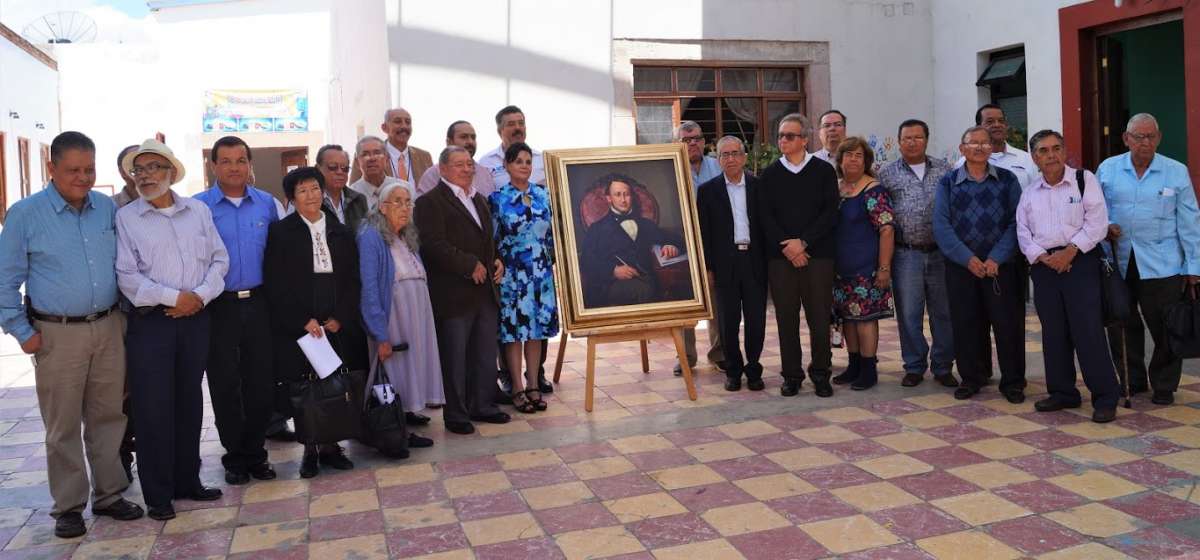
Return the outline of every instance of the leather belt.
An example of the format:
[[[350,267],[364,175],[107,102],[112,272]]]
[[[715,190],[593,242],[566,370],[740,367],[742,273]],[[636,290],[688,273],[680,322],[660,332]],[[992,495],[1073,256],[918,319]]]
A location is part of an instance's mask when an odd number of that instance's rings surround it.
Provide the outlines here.
[[[227,300],[246,300],[260,295],[261,287],[251,288],[252,289],[233,291],[225,291],[220,294],[217,299],[222,301]]]
[[[898,242],[897,245],[902,248],[927,253],[933,252],[938,250],[938,246],[935,244],[911,244],[902,242]]]
[[[114,307],[83,316],[62,316],[42,313],[32,309],[30,313],[34,319],[41,321],[61,324],[78,323],[92,323],[107,316],[116,308]]]

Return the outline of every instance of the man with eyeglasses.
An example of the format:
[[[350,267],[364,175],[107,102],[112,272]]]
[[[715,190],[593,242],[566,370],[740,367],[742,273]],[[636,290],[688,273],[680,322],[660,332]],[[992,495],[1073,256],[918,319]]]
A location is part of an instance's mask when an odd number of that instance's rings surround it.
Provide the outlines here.
[[[945,273],[948,298],[955,303],[950,308],[954,338],[955,356],[962,382],[953,394],[957,400],[971,399],[986,382],[986,372],[982,364],[985,346],[991,348],[987,329],[994,331],[1001,373],[999,390],[1011,404],[1024,402],[1025,374],[1024,345],[1024,305],[1017,264],[1014,260],[1018,253],[1015,217],[1021,194],[1020,184],[1012,172],[989,163],[990,142],[987,128],[976,126],[966,130],[961,138],[960,151],[966,161],[965,165],[948,173],[939,181],[934,203],[933,236],[940,250],[948,260]]]
[[[212,327],[207,368],[207,376],[218,435],[226,452],[222,458],[226,482],[233,485],[247,484],[250,479],[269,480],[276,477],[265,448],[265,434],[276,400],[270,317],[262,288],[264,255],[268,226],[280,218],[275,197],[251,184],[251,150],[244,140],[233,135],[216,140],[210,153],[210,167],[216,179],[215,184],[194,197],[208,206],[217,230],[228,252],[228,268],[224,280],[224,289],[208,306]]]
[[[813,156],[833,165],[834,153],[846,135],[846,116],[840,111],[836,109],[830,109],[822,114],[819,120],[818,136],[822,145],[821,149],[813,153]]]
[[[975,125],[982,127],[987,131],[990,146],[989,163],[997,167],[1009,170],[1016,176],[1023,191],[1036,181],[1040,173],[1029,153],[1007,143],[1009,128],[1003,109],[997,105],[989,103],[980,107],[975,114]],[[954,167],[960,167],[965,163],[966,159],[960,157]]]
[[[761,172],[760,214],[763,228],[768,282],[775,309],[784,381],[780,391],[783,396],[797,396],[805,376],[800,338],[799,311],[803,308],[809,331],[811,360],[808,371],[818,397],[832,397],[832,354],[830,338],[830,319],[833,302],[835,231],[839,216],[840,197],[837,178],[833,166],[807,152],[806,148],[811,129],[808,119],[797,112],[782,117],[778,129],[778,144],[783,156]]]
[[[358,180],[351,184],[350,189],[355,191],[365,196],[367,201],[369,210],[374,210],[378,205],[378,194],[384,186],[401,180],[388,175],[388,167],[387,154],[384,141],[376,136],[365,136],[356,143],[356,163],[361,176]]]
[[[687,149],[693,188],[697,190],[700,185],[722,175],[722,166],[715,157],[705,155],[705,138],[700,124],[686,119],[675,128],[674,137],[676,142],[684,143]],[[721,371],[726,371],[727,366],[724,360],[724,353],[721,336],[721,309],[715,294],[710,294],[710,300],[714,302],[715,320],[709,323],[707,331],[710,346],[707,355],[707,360]],[[684,329],[684,339],[685,353],[690,367],[694,368],[698,360],[698,355],[696,346],[695,329]],[[673,370],[676,376],[682,376],[682,366],[678,362]]]
[[[476,132],[472,124],[463,120],[459,120],[450,124],[447,130],[446,141],[446,146],[457,146],[465,149],[473,159],[477,148],[477,137]],[[496,189],[490,171],[483,166],[477,163],[471,188],[486,198]],[[415,196],[419,197],[435,188],[441,179],[439,166],[431,166],[421,177],[417,184]]]
[[[954,362],[954,334],[950,322],[950,304],[946,294],[945,275],[945,260],[934,239],[932,224],[935,193],[939,182],[952,168],[946,160],[927,155],[928,127],[922,120],[910,119],[899,124],[898,135],[901,158],[884,165],[879,171],[879,180],[891,195],[898,233],[893,261],[893,285],[899,334],[905,373],[901,381],[901,386],[912,387],[921,384],[928,368],[942,386],[954,388],[959,385],[951,370]],[[923,328],[926,307],[932,336],[932,348],[925,338]]]
[[[735,136],[725,136],[716,143],[723,174],[700,185],[697,195],[697,208],[706,263],[717,308],[724,311],[710,330],[720,329],[721,339],[729,343],[723,350],[726,377],[725,386],[726,391],[738,391],[741,387],[741,377],[745,375],[748,388],[754,392],[764,389],[762,378],[763,368],[759,360],[765,337],[766,293],[766,263],[758,205],[759,181],[744,170],[747,156],[743,142]],[[745,355],[738,348],[739,328],[744,316],[745,322]]]
[[[316,163],[318,169],[325,179],[326,189],[324,195],[324,205],[332,211],[338,220],[353,231],[357,231],[360,224],[368,212],[366,197],[352,189],[346,189],[350,170],[349,155],[340,145],[330,144],[321,147],[317,152]]]
[[[1098,168],[1097,174],[1104,191],[1109,216],[1108,238],[1117,242],[1117,259],[1132,296],[1133,312],[1124,326],[1128,378],[1132,393],[1153,389],[1152,403],[1171,405],[1181,377],[1181,360],[1172,356],[1167,348],[1163,323],[1166,307],[1179,300],[1185,287],[1200,284],[1200,214],[1187,166],[1156,152],[1162,137],[1156,118],[1146,112],[1132,116],[1122,137],[1129,152],[1106,159]],[[1145,363],[1144,332],[1148,328],[1154,345],[1148,371]],[[1114,357],[1121,355],[1119,332],[1110,331],[1110,343]]]

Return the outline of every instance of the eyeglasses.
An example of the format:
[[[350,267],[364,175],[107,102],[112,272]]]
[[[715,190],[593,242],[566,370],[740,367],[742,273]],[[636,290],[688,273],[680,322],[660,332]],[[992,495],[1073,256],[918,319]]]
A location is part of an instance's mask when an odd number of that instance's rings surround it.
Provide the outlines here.
[[[336,172],[340,171],[344,173],[348,173],[351,169],[350,166],[339,166],[335,164],[325,165],[325,169],[330,172]]]
[[[805,138],[806,136],[802,134],[794,133],[779,133],[778,139],[782,141],[793,141],[801,138]]]
[[[699,143],[704,143],[704,136],[692,136],[690,137],[681,137],[679,141],[686,144]]]
[[[411,201],[398,202],[394,201],[384,201],[379,204],[384,205],[388,205],[395,206],[401,209],[411,209],[416,205]]]
[[[166,165],[155,162],[153,162],[143,166],[134,166],[129,173],[132,177],[136,177],[147,174],[156,174],[162,171],[173,169],[171,165]]]
[[[368,152],[364,152],[360,153],[360,157],[364,159],[376,158],[380,157],[384,157],[385,153],[382,151],[372,151]]]
[[[1130,140],[1135,143],[1150,142],[1158,138],[1158,133],[1137,134],[1139,133],[1127,133]]]
[[[988,149],[991,145],[988,143],[963,143],[962,146],[969,149]]]
[[[737,151],[732,151],[720,152],[718,155],[719,159],[732,159],[740,157],[745,155],[744,151],[739,150]]]

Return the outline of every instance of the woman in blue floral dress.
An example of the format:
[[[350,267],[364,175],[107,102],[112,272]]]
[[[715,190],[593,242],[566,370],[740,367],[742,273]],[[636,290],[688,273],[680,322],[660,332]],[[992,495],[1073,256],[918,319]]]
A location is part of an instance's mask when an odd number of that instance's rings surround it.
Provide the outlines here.
[[[844,341],[849,354],[849,368],[832,380],[838,384],[850,383],[853,390],[865,390],[877,384],[878,319],[894,316],[890,267],[894,246],[893,212],[888,191],[872,176],[873,151],[862,137],[851,137],[843,141],[836,150],[835,165],[841,178],[840,184],[841,200],[839,221],[836,232],[837,253],[835,263],[837,278],[834,285],[834,310],[844,321]]]
[[[550,199],[546,187],[529,182],[532,171],[532,149],[518,141],[505,150],[505,167],[511,179],[510,183],[500,187],[489,196],[499,253],[505,267],[504,277],[500,285],[499,340],[504,349],[504,359],[511,376],[514,407],[525,414],[547,409],[538,389],[537,379],[543,341],[556,335],[559,327],[552,266],[554,262]]]

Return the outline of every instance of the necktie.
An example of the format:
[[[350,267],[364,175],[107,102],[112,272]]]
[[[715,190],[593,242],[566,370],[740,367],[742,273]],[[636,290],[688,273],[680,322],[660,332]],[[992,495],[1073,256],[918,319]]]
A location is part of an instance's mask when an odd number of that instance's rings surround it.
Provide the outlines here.
[[[396,174],[397,178],[407,181],[408,179],[408,171],[407,166],[405,160],[405,156],[402,151],[397,158],[396,169]]]

